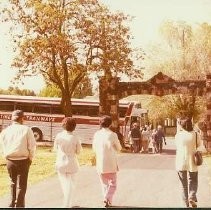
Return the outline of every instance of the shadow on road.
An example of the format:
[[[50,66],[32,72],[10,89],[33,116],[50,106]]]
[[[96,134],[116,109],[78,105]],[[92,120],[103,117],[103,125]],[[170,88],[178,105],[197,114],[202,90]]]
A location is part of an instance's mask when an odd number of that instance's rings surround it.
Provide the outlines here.
[[[174,149],[163,149],[162,155],[176,155],[176,150]],[[133,151],[132,153],[130,149],[124,149],[123,148],[122,153],[129,153],[133,154]],[[147,154],[151,155],[153,155],[153,154],[151,151]],[[139,153],[141,152],[137,153],[138,154],[145,154],[147,153]]]
[[[139,208],[141,207],[133,206],[112,206],[108,208],[129,208],[134,209],[135,208]]]
[[[174,149],[163,149],[163,153],[161,154],[166,155],[176,155],[176,150]]]
[[[141,207],[133,206],[113,206],[109,207],[106,207],[110,209],[111,208],[131,208],[131,209],[135,208],[139,208]],[[74,208],[86,208],[88,207],[76,206],[71,207]]]

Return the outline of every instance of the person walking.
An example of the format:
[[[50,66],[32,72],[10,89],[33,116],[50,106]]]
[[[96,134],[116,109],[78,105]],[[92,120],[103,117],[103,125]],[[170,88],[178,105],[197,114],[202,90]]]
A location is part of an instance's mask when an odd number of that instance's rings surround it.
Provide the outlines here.
[[[11,124],[1,132],[0,137],[0,141],[2,145],[3,150],[3,154],[6,159],[6,163],[8,172],[10,179],[10,185],[11,191],[10,189],[11,196],[10,200],[9,207],[14,208],[21,208],[19,207],[25,208],[25,196],[27,188],[28,172],[34,156],[36,149],[36,142],[34,137],[33,132],[27,125],[23,125],[24,117],[24,112],[21,110],[16,110],[12,112],[11,118],[12,122]]]
[[[77,158],[77,154],[81,153],[82,147],[79,139],[73,132],[76,127],[76,122],[74,118],[70,117],[67,117],[63,119],[62,123],[63,131],[59,132],[56,136],[54,144],[54,149],[57,153],[56,161],[55,165],[59,180],[62,188],[63,194],[63,207],[71,207],[72,205],[73,190],[74,190],[76,182],[76,173],[78,172],[79,168],[79,163]]]
[[[104,116],[100,121],[100,123],[101,129],[99,130],[94,134],[92,146],[96,156],[96,168],[99,175],[100,181],[101,183],[103,196],[105,207],[108,207],[112,205],[113,197],[117,187],[117,171],[119,170],[117,160],[117,155],[116,153],[120,151],[122,147],[121,146],[118,139],[117,134],[109,129],[112,123],[112,120],[110,116]]]
[[[205,120],[199,122],[197,128],[198,126],[198,132],[200,136],[202,141],[203,141],[203,145],[205,145],[205,148],[208,149],[208,139],[207,128],[207,124]]]
[[[194,159],[193,159],[195,151],[198,150],[203,150],[203,143],[199,135],[195,132],[194,132],[192,123],[191,119],[187,118],[186,119],[182,119],[178,121],[179,125],[179,128],[175,136],[176,152],[176,169],[181,184],[182,190],[182,200],[185,207],[197,207],[197,200],[198,178],[198,166],[194,164]]]
[[[141,133],[142,145],[143,152],[142,150],[143,153],[148,153],[148,148],[150,140],[150,136],[151,134],[149,129],[147,125],[145,125]]]
[[[136,153],[138,153],[140,150],[141,133],[141,132],[139,128],[137,123],[135,121],[132,125],[132,128],[128,135],[128,139],[130,140],[132,147],[132,151]]]
[[[153,154],[158,153],[157,146],[156,147],[157,142],[156,144],[157,140],[157,136],[156,133],[157,135],[157,130],[155,129],[154,128],[151,135],[151,139],[152,151]]]
[[[166,145],[166,141],[164,132],[161,125],[158,125],[157,129],[156,138],[157,142],[156,140],[157,145],[157,149],[158,153],[162,153],[163,147],[163,140]]]

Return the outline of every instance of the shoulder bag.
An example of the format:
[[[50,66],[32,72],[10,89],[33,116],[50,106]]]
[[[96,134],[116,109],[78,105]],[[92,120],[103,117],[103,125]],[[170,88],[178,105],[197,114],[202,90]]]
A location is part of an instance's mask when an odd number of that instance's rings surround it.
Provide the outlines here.
[[[195,165],[199,166],[202,165],[203,161],[203,159],[201,151],[196,151],[194,154],[194,161]],[[197,132],[196,134],[196,150],[197,148]]]

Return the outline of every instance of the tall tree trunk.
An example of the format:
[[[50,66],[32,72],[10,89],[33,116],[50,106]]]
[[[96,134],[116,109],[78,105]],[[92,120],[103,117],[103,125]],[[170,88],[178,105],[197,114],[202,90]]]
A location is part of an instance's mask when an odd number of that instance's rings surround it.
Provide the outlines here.
[[[71,117],[72,115],[72,108],[71,97],[69,93],[62,93],[61,104],[62,110],[66,118],[67,117]]]

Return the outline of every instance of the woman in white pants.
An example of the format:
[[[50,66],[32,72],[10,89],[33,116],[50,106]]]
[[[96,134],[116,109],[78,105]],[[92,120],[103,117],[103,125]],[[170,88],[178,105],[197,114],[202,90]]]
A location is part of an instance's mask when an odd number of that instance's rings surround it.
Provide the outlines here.
[[[66,117],[62,122],[63,131],[57,134],[54,144],[54,148],[57,152],[56,164],[56,168],[58,175],[59,180],[61,184],[62,189],[64,198],[63,199],[63,207],[71,207],[72,205],[72,200],[73,190],[75,186],[75,180],[77,171],[78,173],[79,167],[79,163],[76,155],[79,154],[82,149],[81,142],[80,144],[79,138],[72,132],[74,131],[76,126],[76,120],[70,117]]]

